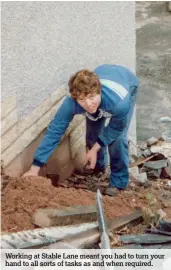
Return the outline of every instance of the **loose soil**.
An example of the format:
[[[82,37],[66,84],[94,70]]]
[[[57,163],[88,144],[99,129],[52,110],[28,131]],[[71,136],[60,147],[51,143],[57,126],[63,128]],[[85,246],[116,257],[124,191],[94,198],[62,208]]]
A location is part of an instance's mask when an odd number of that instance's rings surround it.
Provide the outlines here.
[[[22,177],[18,178],[12,178],[4,189],[2,197],[2,225],[1,227],[2,233],[10,233],[25,230],[34,229],[35,227],[32,223],[32,217],[34,212],[39,208],[51,207],[60,209],[66,207],[77,205],[92,205],[96,203],[96,193],[88,190],[71,188],[57,187],[52,186],[51,180],[43,177]],[[152,187],[146,189],[132,185],[124,191],[122,191],[115,197],[103,196],[103,204],[107,220],[110,220],[116,217],[127,215],[137,208],[139,207],[148,208],[153,208],[153,210],[162,209],[166,214],[167,219],[171,219],[171,191],[165,189],[168,179],[160,180],[152,182]],[[140,226],[138,231],[140,231],[145,227]],[[136,232],[133,229],[132,232]]]

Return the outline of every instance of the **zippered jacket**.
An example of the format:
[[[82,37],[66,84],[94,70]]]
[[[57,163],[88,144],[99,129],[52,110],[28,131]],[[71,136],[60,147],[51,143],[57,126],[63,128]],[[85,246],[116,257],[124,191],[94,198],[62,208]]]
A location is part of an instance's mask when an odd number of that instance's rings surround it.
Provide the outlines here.
[[[49,125],[46,132],[35,153],[33,163],[35,165],[41,167],[46,164],[49,158],[58,145],[66,130],[73,118],[77,114],[82,114],[89,118],[93,121],[97,121],[99,118],[103,117],[110,118],[109,124],[104,128],[97,141],[101,146],[109,145],[111,143],[119,136],[121,135],[127,123],[125,115],[126,116],[129,111],[130,106],[131,102],[131,95],[133,95],[137,88],[139,84],[139,80],[131,71],[124,67],[117,65],[111,65],[105,64],[97,67],[94,71],[98,76],[100,80],[102,86],[101,93],[101,103],[98,110],[95,114],[90,114],[83,109],[70,95],[66,96],[64,101],[58,110],[54,118]]]

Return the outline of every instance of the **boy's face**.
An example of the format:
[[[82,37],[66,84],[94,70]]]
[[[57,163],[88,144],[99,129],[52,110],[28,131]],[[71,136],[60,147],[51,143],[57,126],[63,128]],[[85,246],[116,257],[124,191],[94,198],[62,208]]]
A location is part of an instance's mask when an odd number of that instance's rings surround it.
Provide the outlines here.
[[[89,113],[91,114],[95,113],[100,105],[101,101],[101,94],[89,94],[86,96],[79,96],[81,97],[77,98],[77,101],[80,105],[82,107]]]

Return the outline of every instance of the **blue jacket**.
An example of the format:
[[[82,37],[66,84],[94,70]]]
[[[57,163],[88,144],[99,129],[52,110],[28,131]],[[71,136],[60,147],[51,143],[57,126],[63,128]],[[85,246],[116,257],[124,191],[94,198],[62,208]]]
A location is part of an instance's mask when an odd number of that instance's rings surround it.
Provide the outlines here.
[[[104,128],[97,141],[101,146],[107,145],[114,141],[121,133],[124,128],[126,124],[124,116],[128,113],[130,106],[130,98],[132,91],[138,87],[139,83],[138,79],[131,71],[124,67],[116,65],[109,65],[105,64],[98,67],[93,71],[98,75],[101,82],[102,87],[101,92],[101,103],[98,112],[95,116],[87,113],[72,97],[68,95],[59,109],[51,123],[50,123],[44,136],[35,153],[34,157],[33,164],[41,167],[47,162],[52,153],[57,147],[69,124],[73,118],[77,114],[83,114],[91,119],[95,121],[99,118],[104,117],[110,117],[109,124]]]

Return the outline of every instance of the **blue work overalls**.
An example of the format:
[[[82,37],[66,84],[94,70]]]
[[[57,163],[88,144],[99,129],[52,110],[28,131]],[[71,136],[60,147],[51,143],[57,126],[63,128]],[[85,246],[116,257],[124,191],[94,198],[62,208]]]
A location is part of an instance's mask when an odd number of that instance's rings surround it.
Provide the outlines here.
[[[33,163],[35,165],[41,167],[45,164],[52,153],[58,145],[68,126],[75,114],[84,114],[86,117],[86,139],[87,145],[90,149],[96,142],[100,144],[101,148],[98,154],[96,168],[105,168],[108,163],[107,147],[109,152],[111,173],[110,181],[110,185],[119,188],[123,188],[127,187],[129,180],[128,139],[127,135],[130,122],[132,117],[135,104],[137,89],[139,82],[138,78],[128,69],[117,65],[106,65],[108,64],[97,67],[94,71],[98,76],[100,80],[102,88],[101,89],[101,103],[96,113],[94,114],[90,114],[83,109],[72,97],[67,96],[52,121],[49,125],[45,134],[35,153]],[[109,118],[109,123],[105,127],[105,122],[106,118]]]
[[[104,169],[110,163],[111,174],[110,179],[110,186],[120,188],[127,188],[129,181],[129,164],[128,141],[128,130],[134,110],[137,90],[137,87],[131,92],[130,99],[130,107],[129,111],[125,117],[125,121],[126,123],[123,129],[121,134],[113,141],[107,146],[102,146],[97,155],[97,159],[96,168],[99,169]],[[86,117],[86,142],[89,149],[96,143],[101,133],[105,126],[106,118],[102,117],[96,121],[93,121]],[[108,152],[109,154],[109,162],[108,159]]]

